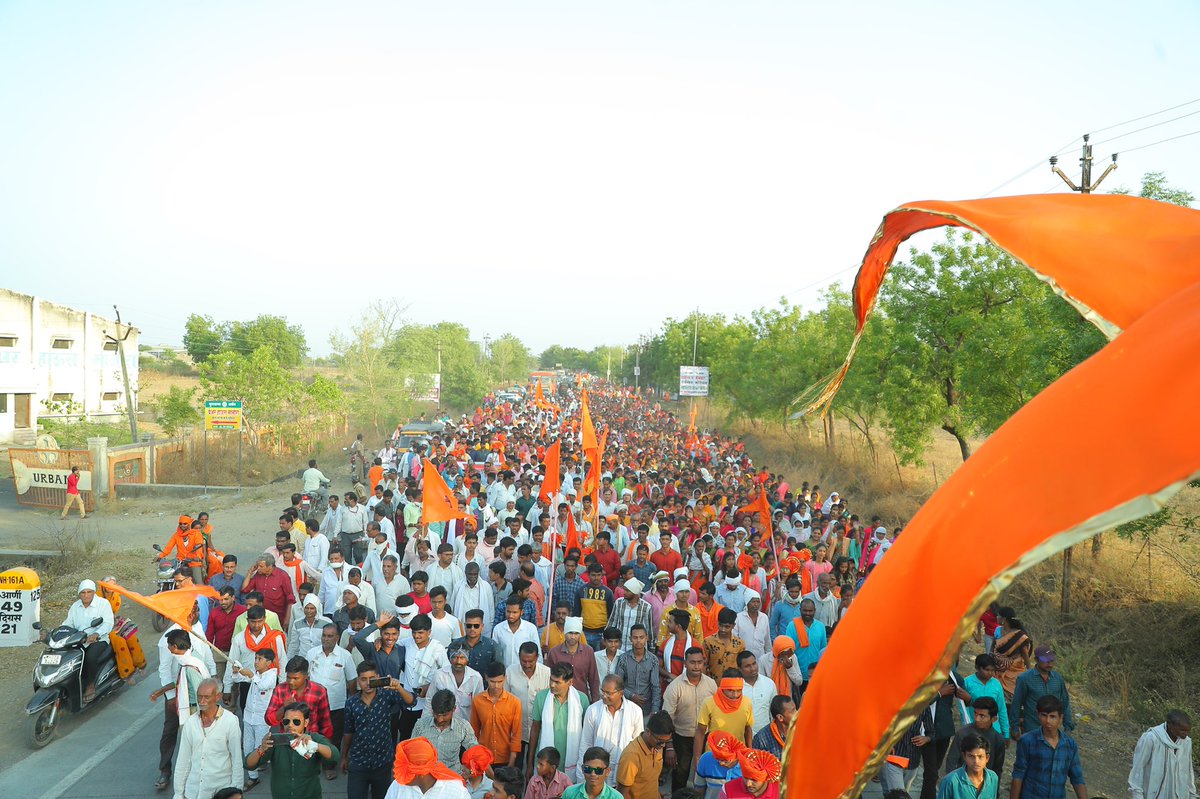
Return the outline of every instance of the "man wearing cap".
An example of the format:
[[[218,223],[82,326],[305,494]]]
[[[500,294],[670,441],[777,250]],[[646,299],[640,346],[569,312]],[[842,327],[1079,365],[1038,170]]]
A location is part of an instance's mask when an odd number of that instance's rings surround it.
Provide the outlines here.
[[[83,579],[79,584],[77,591],[77,600],[71,605],[63,625],[86,633],[83,672],[83,680],[85,687],[83,702],[91,702],[94,696],[96,673],[100,664],[112,651],[108,639],[114,627],[114,616],[111,605],[105,598],[96,595],[96,583],[89,579]],[[101,620],[98,626],[92,628],[92,622],[98,618]]]
[[[454,694],[456,702],[458,716],[465,721],[469,721],[473,698],[485,690],[482,675],[468,666],[468,650],[461,644],[452,644],[448,652],[449,664],[435,671],[427,693],[431,696],[440,690],[448,690]]]
[[[678,578],[672,589],[675,600],[674,604],[664,607],[657,629],[657,643],[660,651],[668,639],[674,635],[669,623],[668,619],[672,611],[678,610],[688,614],[689,620],[687,631],[698,646],[703,639],[703,623],[700,610],[691,602],[690,598],[693,591],[690,584],[683,578]]]
[[[415,738],[400,742],[396,748],[393,771],[394,780],[384,799],[463,799],[469,799],[470,795],[467,790],[462,776],[439,761],[436,749],[426,738]]]
[[[650,628],[653,638],[657,638],[657,634],[664,609],[671,605],[674,600],[671,577],[669,571],[659,570],[652,577],[649,590],[643,597],[651,607],[651,624]]]
[[[641,596],[645,589],[644,584],[634,576],[623,583],[624,595],[616,602],[606,624],[606,628],[613,628],[621,631],[621,652],[629,651],[630,646],[630,633],[634,625],[641,625],[647,630],[651,629],[651,607]]]
[[[1014,740],[1019,739],[1021,734],[1040,729],[1040,724],[1037,708],[1038,700],[1044,696],[1055,696],[1063,705],[1063,727],[1068,731],[1073,731],[1075,727],[1068,690],[1062,674],[1055,669],[1056,653],[1047,645],[1036,647],[1034,654],[1035,666],[1019,675],[1016,681],[1013,697],[1014,718],[1010,720],[1010,734]]]
[[[568,663],[572,666],[574,687],[592,702],[597,701],[600,687],[595,658],[595,650],[582,640],[584,631],[582,618],[574,616],[567,618],[564,624],[564,642],[546,652],[546,665],[552,668],[559,663]]]

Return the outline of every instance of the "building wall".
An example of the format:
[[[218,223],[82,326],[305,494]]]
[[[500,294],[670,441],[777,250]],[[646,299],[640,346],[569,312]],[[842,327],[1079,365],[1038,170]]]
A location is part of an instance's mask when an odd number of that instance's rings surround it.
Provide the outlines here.
[[[116,421],[122,417],[125,402],[119,355],[114,344],[107,341],[106,334],[117,335],[116,321],[0,288],[0,441],[12,441],[20,436],[17,427],[18,410],[27,394],[30,411],[27,431],[35,430],[38,418],[81,418]],[[138,366],[138,331],[134,329],[125,341],[126,361],[136,405]]]

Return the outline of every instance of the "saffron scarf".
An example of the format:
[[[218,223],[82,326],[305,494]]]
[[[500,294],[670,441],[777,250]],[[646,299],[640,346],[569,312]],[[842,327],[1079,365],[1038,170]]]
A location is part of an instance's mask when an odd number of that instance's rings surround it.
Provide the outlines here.
[[[713,697],[716,706],[724,713],[731,714],[736,712],[741,707],[744,697],[740,697],[737,699],[731,699],[724,692],[727,690],[744,690],[744,681],[740,678],[724,678],[719,683],[718,690]]]

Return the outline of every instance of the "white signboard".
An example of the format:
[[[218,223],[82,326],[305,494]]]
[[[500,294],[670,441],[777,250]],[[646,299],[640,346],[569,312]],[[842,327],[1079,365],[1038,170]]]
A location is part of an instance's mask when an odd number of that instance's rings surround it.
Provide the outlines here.
[[[33,625],[40,621],[40,598],[41,590],[40,579],[34,570],[22,567],[0,573],[0,647],[28,646],[39,640],[39,631]]]
[[[440,402],[440,392],[441,376],[438,372],[417,378],[407,377],[405,381],[406,385],[412,392],[412,398],[417,401],[436,403]],[[419,379],[421,387],[417,386]]]
[[[680,366],[680,382],[679,397],[707,397],[709,393],[709,367],[697,366]]]
[[[67,489],[67,479],[71,473],[69,469],[50,468],[41,466],[31,466],[15,460],[12,465],[15,488],[18,494],[24,494],[33,488]],[[82,491],[92,491],[91,480],[91,471],[80,470],[78,489]]]

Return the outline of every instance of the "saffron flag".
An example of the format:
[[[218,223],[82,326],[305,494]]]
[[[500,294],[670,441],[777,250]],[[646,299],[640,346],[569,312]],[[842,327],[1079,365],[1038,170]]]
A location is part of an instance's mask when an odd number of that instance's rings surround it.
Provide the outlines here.
[[[1037,395],[1000,427],[923,505],[863,587],[820,661],[790,730],[785,749],[787,799],[829,799],[859,796],[894,744],[936,692],[980,614],[1018,574],[1050,556],[1117,525],[1155,511],[1200,472],[1200,427],[1194,418],[1200,392],[1200,234],[1200,212],[1142,198],[1116,195],[1049,195],[906,204],[887,215],[868,248],[852,291],[857,328],[851,350],[839,372],[808,393],[801,413],[826,408],[845,375],[898,245],[918,231],[949,224],[975,230],[1038,275],[1113,341]],[[925,605],[920,626],[878,625],[916,585],[939,584],[939,602]],[[995,519],[1007,514],[1014,493],[1023,497],[1022,513],[999,538],[990,533]],[[797,746],[819,739],[835,726],[841,730],[837,747]],[[888,680],[871,680],[875,662],[888,662]],[[844,687],[870,680],[870,692],[847,692]],[[961,559],[964,546],[987,556]]]
[[[465,518],[469,515],[459,511],[457,502],[446,482],[429,459],[425,457],[423,464],[422,524],[426,525],[432,522],[442,522]]]
[[[761,526],[765,533],[770,535],[772,531],[772,510],[764,488],[760,486],[759,496],[754,501],[739,509],[739,512],[748,513],[757,513],[759,517]]]
[[[219,598],[219,593],[213,588],[206,585],[175,589],[146,596],[114,583],[99,581],[99,586],[123,596],[178,624],[182,629],[190,630],[192,625],[189,621],[189,616],[198,596],[205,596],[215,600]]]
[[[592,548],[585,548],[575,522],[573,513],[569,513],[568,516],[565,551],[568,552],[572,549],[579,549],[583,557],[591,552]]]
[[[598,449],[598,443],[596,433],[590,412],[588,401],[587,392],[583,391],[581,398],[581,407],[582,447],[585,453]]]
[[[687,430],[692,433],[696,433],[696,419],[698,406],[693,402],[691,408],[689,424]]]
[[[540,488],[538,498],[539,502],[548,506],[553,496],[558,490],[560,486],[560,476],[561,440],[558,440],[547,449],[543,460],[545,467],[545,477]]]

